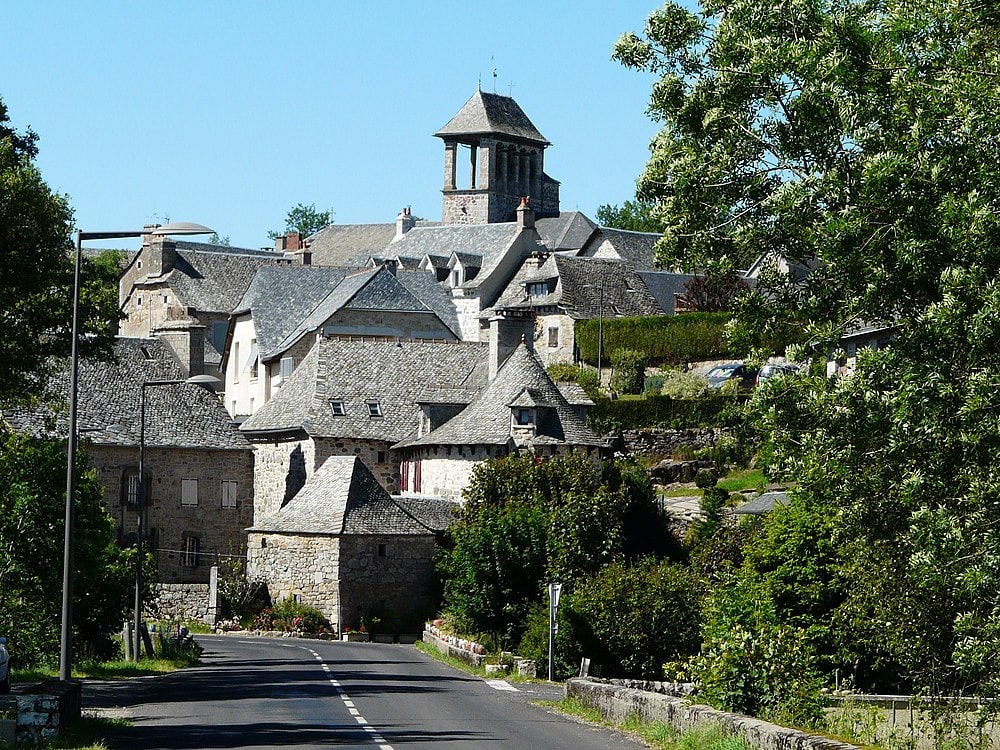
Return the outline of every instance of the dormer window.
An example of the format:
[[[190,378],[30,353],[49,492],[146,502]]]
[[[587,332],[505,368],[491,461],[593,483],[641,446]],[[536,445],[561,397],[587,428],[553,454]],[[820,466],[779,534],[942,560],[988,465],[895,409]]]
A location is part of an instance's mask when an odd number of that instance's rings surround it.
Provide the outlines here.
[[[369,401],[366,402],[370,418],[371,417],[381,417],[383,416],[380,404],[378,401]]]
[[[529,297],[534,298],[547,296],[549,292],[547,282],[532,282],[527,285],[527,292]]]
[[[514,413],[515,423],[520,426],[530,426],[534,424],[534,409],[526,408],[515,408]]]
[[[345,401],[337,399],[330,400],[331,411],[333,416],[346,416],[346,412]]]

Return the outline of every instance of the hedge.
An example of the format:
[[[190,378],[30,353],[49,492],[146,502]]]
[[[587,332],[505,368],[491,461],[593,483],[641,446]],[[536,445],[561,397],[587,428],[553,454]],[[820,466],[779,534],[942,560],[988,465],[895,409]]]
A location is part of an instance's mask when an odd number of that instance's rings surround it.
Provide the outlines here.
[[[695,400],[674,399],[666,396],[651,396],[643,398],[625,398],[617,399],[597,398],[588,415],[588,423],[599,435],[625,429],[639,429],[659,427],[682,428],[708,426],[717,426],[727,421],[729,415],[726,411],[746,401],[745,394],[721,395]]]
[[[726,358],[732,356],[724,337],[724,328],[730,317],[730,313],[686,313],[674,316],[655,316],[628,318],[609,318],[603,320],[602,360],[605,365],[610,362],[610,353],[618,349],[633,349],[644,353],[648,364],[680,364],[686,362]],[[601,322],[597,320],[580,320],[575,323],[575,338],[581,360],[597,366],[598,339]]]

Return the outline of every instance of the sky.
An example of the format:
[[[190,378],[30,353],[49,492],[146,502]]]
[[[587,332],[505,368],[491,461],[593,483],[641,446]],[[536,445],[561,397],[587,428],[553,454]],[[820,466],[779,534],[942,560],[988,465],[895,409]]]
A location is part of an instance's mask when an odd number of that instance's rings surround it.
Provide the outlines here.
[[[440,220],[444,143],[432,135],[455,115],[481,84],[482,90],[512,96],[551,145],[545,152],[545,172],[561,183],[561,207],[595,216],[598,206],[631,200],[657,125],[645,115],[653,76],[626,69],[611,59],[613,43],[625,31],[639,31],[659,0],[495,2],[461,1],[393,2],[182,0],[166,3],[78,0],[18,0],[6,10],[0,52],[0,92],[15,130],[33,129],[38,136],[37,166],[52,190],[68,195],[79,227],[86,231],[134,230],[152,222],[189,221],[206,225],[238,247],[274,246],[267,232],[282,229],[289,209],[299,203],[332,210],[337,224],[391,222],[406,205],[421,219]]]

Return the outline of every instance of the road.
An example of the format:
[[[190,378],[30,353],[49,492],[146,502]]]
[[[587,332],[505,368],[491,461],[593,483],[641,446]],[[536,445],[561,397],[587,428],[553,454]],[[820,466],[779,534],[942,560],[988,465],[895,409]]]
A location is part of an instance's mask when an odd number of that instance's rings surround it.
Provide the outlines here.
[[[132,723],[106,739],[110,750],[168,750],[226,748],[325,747],[391,750],[445,747],[456,750],[469,748],[579,750],[631,750],[645,746],[616,732],[585,725],[533,704],[532,700],[560,698],[561,686],[487,681],[458,672],[409,646],[230,636],[197,636],[206,650],[200,666],[163,676],[115,682],[86,682],[84,690],[84,711],[91,707],[129,717]]]

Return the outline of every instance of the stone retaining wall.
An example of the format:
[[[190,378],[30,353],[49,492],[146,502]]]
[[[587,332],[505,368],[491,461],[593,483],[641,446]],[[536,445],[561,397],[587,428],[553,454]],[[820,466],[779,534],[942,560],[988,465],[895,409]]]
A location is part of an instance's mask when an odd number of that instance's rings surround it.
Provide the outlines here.
[[[673,456],[679,448],[697,450],[715,445],[724,434],[723,430],[716,428],[692,428],[690,429],[668,429],[626,430],[622,432],[622,438],[627,452],[646,455],[666,457]]]
[[[57,680],[48,680],[15,693],[17,712],[15,736],[18,744],[37,745],[55,738],[66,729],[70,722],[80,718],[81,714],[81,683],[76,681],[61,682]]]
[[[196,620],[214,624],[215,611],[210,611],[210,584],[160,584],[155,588],[156,594],[156,605],[160,617],[167,619]]]
[[[427,624],[423,634],[423,641],[436,647],[439,652],[462,660],[475,666],[480,666],[487,657],[485,648],[480,644],[443,633],[433,625]]]
[[[742,738],[752,747],[762,750],[860,750],[857,746],[805,733],[745,716],[720,711],[706,706],[691,704],[682,698],[634,689],[584,678],[573,678],[566,682],[566,695],[598,709],[606,719],[618,723],[626,721],[630,716],[637,715],[646,720],[662,722],[683,731],[707,725],[716,725]]]

